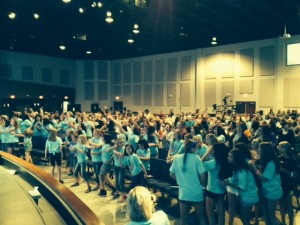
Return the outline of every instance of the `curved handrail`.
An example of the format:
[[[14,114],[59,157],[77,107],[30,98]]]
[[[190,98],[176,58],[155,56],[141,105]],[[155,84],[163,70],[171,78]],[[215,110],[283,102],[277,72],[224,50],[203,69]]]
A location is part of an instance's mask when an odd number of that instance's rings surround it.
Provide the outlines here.
[[[104,225],[104,223],[96,216],[92,210],[88,207],[72,192],[49,174],[34,165],[29,163],[22,159],[15,156],[2,151],[0,151],[1,163],[9,166],[8,167],[16,169],[28,182],[33,184],[33,186],[40,185],[39,190],[42,195],[46,197],[49,202],[55,202],[55,206],[60,214],[67,222],[71,218],[76,224],[91,225]],[[66,212],[70,214],[66,216]]]

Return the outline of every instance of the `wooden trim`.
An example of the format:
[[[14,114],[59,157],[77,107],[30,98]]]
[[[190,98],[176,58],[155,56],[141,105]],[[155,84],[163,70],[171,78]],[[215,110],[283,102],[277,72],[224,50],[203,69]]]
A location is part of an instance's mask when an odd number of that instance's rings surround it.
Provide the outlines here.
[[[95,214],[90,208],[85,205],[85,203],[80,200],[75,194],[54,178],[49,174],[32,164],[27,162],[20,158],[2,151],[0,151],[0,157],[2,157],[2,163],[11,165],[14,167],[20,168],[20,173],[28,173],[32,177],[39,180],[39,183],[44,186],[44,188],[40,187],[40,191],[43,196],[44,194],[42,190],[48,189],[53,192],[53,196],[57,198],[57,199],[63,206],[66,210],[64,211],[69,211],[71,216],[77,221],[82,224],[89,225],[105,225]],[[61,216],[64,218],[64,215]]]

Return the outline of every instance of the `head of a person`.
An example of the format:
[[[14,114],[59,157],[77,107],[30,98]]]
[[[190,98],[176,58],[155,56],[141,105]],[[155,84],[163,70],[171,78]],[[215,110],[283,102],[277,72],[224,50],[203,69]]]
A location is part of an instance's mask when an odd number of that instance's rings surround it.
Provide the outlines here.
[[[280,154],[285,155],[289,157],[293,157],[293,149],[290,143],[286,141],[281,141],[283,142],[280,142],[278,146],[278,151],[279,149]]]
[[[130,191],[128,195],[127,212],[129,217],[131,221],[136,222],[148,221],[152,216],[154,210],[154,206],[151,194],[147,188],[141,186],[137,186]]]
[[[149,146],[146,140],[144,139],[142,139],[138,141],[138,145],[140,149],[145,149],[145,150],[149,148]]]
[[[125,148],[124,156],[129,156],[133,154],[134,150],[132,145],[131,144],[127,144],[126,143]]]
[[[78,142],[81,144],[86,144],[87,143],[87,139],[86,135],[84,135],[82,134],[78,136]]]

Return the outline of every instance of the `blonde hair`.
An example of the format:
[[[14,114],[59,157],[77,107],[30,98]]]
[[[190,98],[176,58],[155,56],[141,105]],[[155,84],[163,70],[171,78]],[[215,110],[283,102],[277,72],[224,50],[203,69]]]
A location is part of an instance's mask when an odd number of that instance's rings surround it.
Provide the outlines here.
[[[87,144],[88,140],[87,142],[87,138],[86,135],[85,135],[82,134],[78,136],[78,142],[81,144]]]
[[[129,193],[128,197],[127,212],[131,221],[138,222],[144,221],[148,221],[152,216],[153,211],[154,209],[153,202],[151,198],[151,194],[150,194],[149,190],[144,187],[140,186],[136,186],[136,187],[132,189]]]

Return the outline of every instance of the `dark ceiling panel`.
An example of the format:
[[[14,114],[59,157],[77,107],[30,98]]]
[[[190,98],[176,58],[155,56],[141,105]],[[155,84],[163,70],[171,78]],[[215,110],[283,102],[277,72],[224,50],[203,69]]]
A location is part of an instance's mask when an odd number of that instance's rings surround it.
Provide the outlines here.
[[[61,57],[75,59],[91,59],[108,60],[134,57],[200,48],[209,47],[212,37],[217,37],[218,44],[220,45],[271,38],[275,38],[283,34],[284,26],[287,25],[287,30],[291,35],[300,34],[300,2],[295,0],[162,0],[141,0],[146,7],[139,7],[135,5],[136,0],[102,0],[102,8],[91,6],[94,0],[73,0],[66,5],[62,0],[0,0],[0,49]],[[106,11],[111,11],[114,19],[112,24],[105,23]],[[132,34],[133,26],[136,22],[139,26],[140,34]],[[11,20],[7,17],[9,12],[15,12],[17,15],[15,20]],[[78,40],[77,35],[86,34],[87,40]],[[66,51],[61,51],[58,45],[63,42],[66,46]],[[34,12],[40,13],[40,19],[36,21],[33,17]],[[127,41],[131,34],[135,42],[131,45]],[[82,14],[78,12],[79,6],[86,11]],[[89,55],[85,54],[87,49],[93,52]]]

